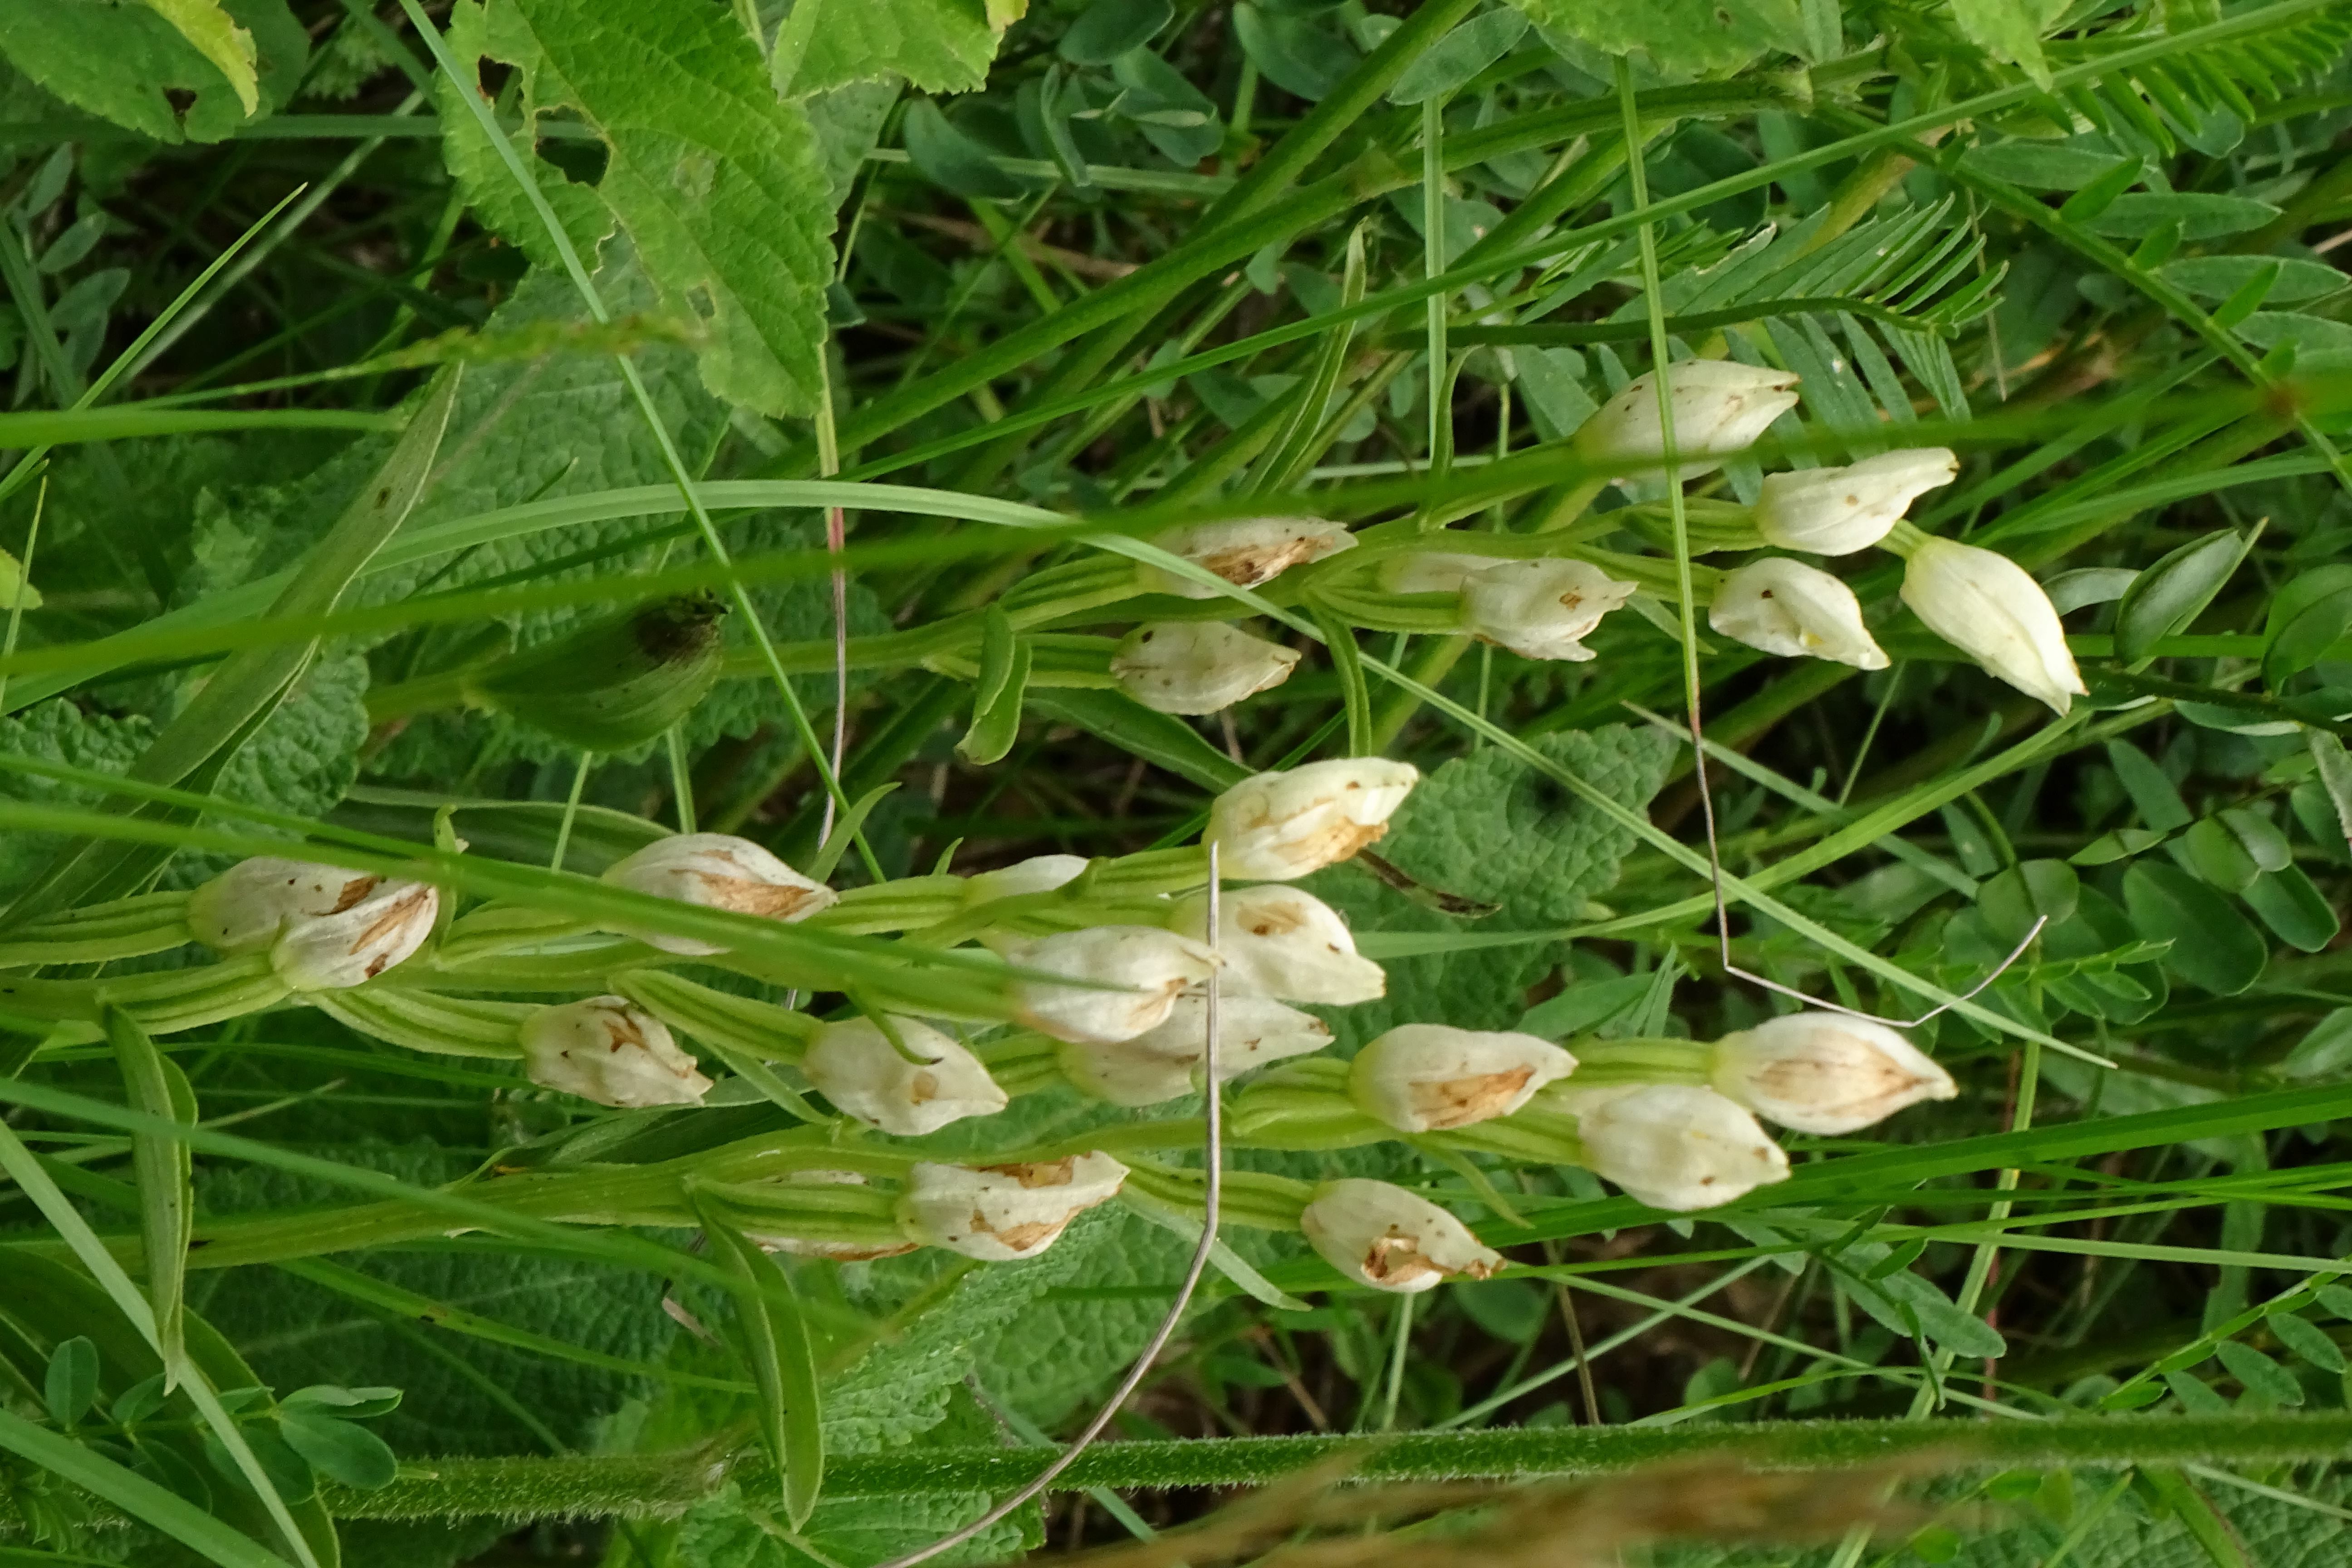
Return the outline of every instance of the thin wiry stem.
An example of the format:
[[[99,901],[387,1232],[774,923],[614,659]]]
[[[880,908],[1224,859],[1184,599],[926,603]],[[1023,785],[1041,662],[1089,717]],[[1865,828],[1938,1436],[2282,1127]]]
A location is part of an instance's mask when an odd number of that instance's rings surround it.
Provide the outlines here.
[[[1087,1450],[1150,1372],[1174,1332],[1202,1277],[1216,1243],[1222,1195],[1223,1119],[1218,1071],[1219,982],[1217,973],[1221,902],[1219,849],[1213,839],[1207,845],[1207,941],[1213,961],[1205,986],[1203,1071],[1204,1077],[1204,1187],[1202,1233],[1175,1298],[1152,1336],[1113,1393],[1071,1445],[1031,1481],[966,1526],[923,1547],[880,1564],[877,1568],[912,1568],[971,1540],[1045,1490]]]

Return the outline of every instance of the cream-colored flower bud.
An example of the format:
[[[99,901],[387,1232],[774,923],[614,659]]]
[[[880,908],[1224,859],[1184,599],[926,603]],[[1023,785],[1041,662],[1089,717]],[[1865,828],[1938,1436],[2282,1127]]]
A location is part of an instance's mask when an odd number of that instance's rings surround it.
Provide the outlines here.
[[[1835,1136],[1865,1128],[1919,1100],[1953,1099],[1958,1090],[1950,1075],[1892,1028],[1874,1021],[1819,1011],[1780,1016],[1717,1041],[1711,1050],[1711,1082],[1717,1090],[1766,1119],[1800,1131]]]
[[[660,839],[617,862],[604,872],[601,879],[608,884],[686,903],[792,922],[833,905],[838,896],[830,889],[807,879],[758,844],[730,835],[698,833]],[[723,946],[615,921],[606,929],[638,939],[662,951],[686,956],[708,956],[730,951]]]
[[[1308,563],[1354,547],[1357,542],[1343,524],[1309,517],[1265,517],[1197,525],[1160,534],[1151,542],[1240,587],[1256,587],[1295,565]],[[1152,591],[1199,600],[1217,597],[1216,590],[1154,566],[1141,568],[1142,582]]]
[[[1347,858],[1382,837],[1388,821],[1420,778],[1412,764],[1381,758],[1350,758],[1312,763],[1294,770],[1262,773],[1230,787],[1213,802],[1203,842],[1219,845],[1222,878],[1241,880],[1291,880]]]
[[[1676,362],[1668,367],[1668,399],[1673,413],[1677,461],[1685,479],[1714,470],[1725,458],[1745,451],[1780,415],[1798,405],[1796,374],[1724,361],[1697,359]],[[1654,466],[1664,459],[1665,443],[1653,371],[1635,377],[1590,417],[1571,439],[1578,453],[1594,461]]]
[[[1573,559],[1501,561],[1465,579],[1460,610],[1464,627],[1476,637],[1533,659],[1583,661],[1595,657],[1580,640],[1594,632],[1605,614],[1624,605],[1635,592],[1636,584],[1612,579],[1597,566]]]
[[[1393,594],[1458,593],[1468,576],[1501,563],[1506,558],[1459,552],[1415,552],[1390,557],[1381,563],[1376,576],[1382,589]]]
[[[1305,891],[1275,884],[1223,890],[1219,898],[1218,950],[1226,963],[1220,983],[1224,994],[1273,996],[1294,1002],[1342,1005],[1374,1000],[1385,994],[1385,974],[1379,963],[1359,954],[1347,923],[1328,905]],[[1205,891],[1178,900],[1171,928],[1198,940],[1207,942],[1209,897]]]
[[[1364,1112],[1404,1132],[1423,1132],[1457,1128],[1520,1110],[1539,1089],[1573,1072],[1576,1058],[1559,1047],[1531,1035],[1508,1031],[1474,1031],[1441,1025],[1419,1024],[1394,1027],[1368,1044],[1350,1064],[1349,1096]]]
[[[1930,536],[1920,541],[1909,557],[1899,594],[1929,628],[1968,654],[1991,674],[2064,715],[2071,706],[2071,695],[2086,692],[2057,613],[2042,586],[2020,565],[1999,552]]]
[[[1206,1042],[1206,996],[1189,993],[1178,998],[1165,1022],[1132,1038],[1114,1043],[1064,1043],[1056,1055],[1066,1077],[1085,1094],[1124,1107],[1147,1107],[1201,1089]],[[1218,1077],[1220,1083],[1276,1061],[1321,1050],[1332,1042],[1329,1026],[1318,1018],[1265,996],[1220,994],[1218,1010]]]
[[[1110,662],[1110,672],[1127,694],[1144,706],[1166,713],[1186,715],[1212,714],[1286,680],[1302,656],[1296,651],[1221,622],[1151,622],[1135,628],[1121,641]]]
[[[1486,1279],[1508,1261],[1485,1246],[1453,1215],[1406,1189],[1376,1180],[1351,1178],[1323,1183],[1299,1216],[1301,1227],[1317,1252],[1344,1275],[1360,1284],[1396,1294],[1425,1291],[1450,1279]]]
[[[268,950],[281,979],[295,991],[341,989],[361,984],[413,954],[431,934],[438,913],[438,893],[430,884],[394,880],[338,867],[258,856],[240,862],[190,894],[186,919],[196,940],[220,952],[232,954]]]
[[[1074,984],[1024,978],[1015,982],[1013,992],[1014,1016],[1021,1023],[1059,1040],[1111,1042],[1129,1039],[1164,1022],[1183,990],[1206,979],[1219,963],[1206,946],[1161,928],[1132,925],[1105,925],[1051,935],[1009,946],[1004,956],[1015,966],[1066,977]]]
[[[1787,1157],[1746,1109],[1711,1089],[1684,1085],[1651,1085],[1633,1088],[1592,1089],[1562,1097],[1576,1114],[1587,1167],[1642,1202],[1660,1209],[1680,1212],[1717,1206],[1788,1175]]]
[[[1717,633],[1765,652],[1786,657],[1812,657],[1869,669],[1885,668],[1889,661],[1864,624],[1861,607],[1853,591],[1838,578],[1815,567],[1784,557],[1765,557],[1724,574],[1717,585],[1707,625]]]
[[[1790,470],[1764,476],[1753,515],[1754,525],[1768,542],[1780,548],[1827,555],[1842,555],[1880,543],[1918,495],[1950,483],[1959,469],[1953,451],[1937,447],[1898,450],[1881,454],[1847,467]]]
[[[826,1025],[803,1056],[800,1068],[812,1085],[848,1116],[895,1135],[919,1136],[967,1117],[992,1115],[1005,1109],[1009,1100],[976,1057],[950,1036],[910,1018],[894,1016],[890,1021],[910,1050],[929,1059],[921,1066],[901,1056],[876,1023],[858,1018]]]
[[[272,966],[289,987],[299,992],[342,989],[360,985],[412,955],[430,937],[438,914],[438,893],[430,884],[394,880],[327,865],[259,856],[240,862],[191,894],[186,915],[196,940],[226,954],[268,950]]]
[[[608,1106],[628,1108],[700,1103],[712,1084],[677,1045],[668,1028],[656,1017],[619,995],[606,995],[541,1008],[523,1020],[520,1033],[527,1074],[532,1082]]]
[[[1034,1257],[1049,1247],[1077,1214],[1117,1195],[1128,1168],[1107,1154],[1097,1152],[1054,1161],[977,1168],[927,1163],[914,1164],[897,1210],[903,1231],[917,1244],[940,1247],[981,1260],[1003,1261]]]

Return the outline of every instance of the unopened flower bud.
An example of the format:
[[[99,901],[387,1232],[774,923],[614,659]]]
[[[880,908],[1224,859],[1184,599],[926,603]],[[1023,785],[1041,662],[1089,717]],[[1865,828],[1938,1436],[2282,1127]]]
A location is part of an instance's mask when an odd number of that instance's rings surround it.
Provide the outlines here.
[[[833,890],[803,876],[761,846],[747,839],[721,834],[697,833],[663,838],[638,850],[606,868],[601,879],[608,884],[689,904],[794,922],[830,906],[837,898]],[[664,951],[685,956],[708,956],[730,951],[723,946],[616,921],[608,928]]]
[[[1117,1195],[1128,1168],[1107,1154],[1097,1152],[1053,1161],[977,1168],[927,1163],[913,1165],[897,1212],[903,1230],[910,1239],[989,1262],[1030,1258],[1044,1251],[1079,1213]]]
[[[1108,1042],[1130,1039],[1165,1021],[1181,992],[1206,979],[1218,962],[1206,946],[1161,928],[1133,925],[1104,925],[1050,935],[1009,947],[1004,956],[1014,965],[1067,978],[1073,984],[1024,977],[1013,986],[1014,1016],[1019,1022],[1059,1040]]]
[[[1335,910],[1308,893],[1276,883],[1221,891],[1216,946],[1225,963],[1220,983],[1224,994],[1274,996],[1295,1002],[1343,1005],[1378,999],[1385,994],[1386,976],[1380,964],[1359,954],[1348,926]],[[1209,898],[1203,891],[1180,900],[1171,925],[1181,933],[1207,942]]]
[[[1064,1043],[1056,1054],[1066,1077],[1082,1092],[1117,1105],[1132,1108],[1157,1104],[1202,1089],[1206,1039],[1206,996],[1189,993],[1179,997],[1163,1023],[1129,1039],[1112,1043]],[[1273,1062],[1320,1050],[1331,1043],[1331,1030],[1321,1020],[1265,996],[1219,995],[1217,1078],[1223,1082]]]
[[[546,644],[516,653],[470,675],[466,685],[471,699],[573,745],[602,753],[626,750],[658,737],[706,695],[722,673],[724,662],[720,621],[727,610],[716,595],[699,592],[604,617]]]
[[[1213,803],[1203,841],[1219,846],[1222,878],[1241,880],[1291,880],[1349,858],[1384,835],[1386,823],[1421,776],[1411,764],[1381,758],[1351,758],[1312,763],[1297,769],[1259,773],[1229,788]]]
[[[2086,690],[2066,642],[2059,616],[2043,589],[2021,566],[1996,552],[1928,536],[1915,546],[1906,564],[1900,596],[1930,629],[1969,655],[1990,673],[2063,714],[2070,709],[2071,696]]]
[[[1889,660],[1864,626],[1858,599],[1844,583],[1824,571],[1785,557],[1765,557],[1726,574],[1717,584],[1707,620],[1712,630],[1765,652],[1786,657],[1812,657],[1869,669],[1885,668]]]
[[[1765,475],[1753,513],[1754,526],[1768,542],[1780,548],[1828,555],[1842,555],[1879,543],[1918,495],[1950,483],[1959,470],[1957,458],[1949,448],[1896,449],[1846,467],[1791,470]]]
[[[1354,547],[1357,542],[1341,523],[1308,517],[1266,517],[1203,524],[1160,534],[1152,542],[1234,584],[1246,588],[1259,586],[1291,567],[1317,561]],[[1213,589],[1156,567],[1144,567],[1142,574],[1146,586],[1154,591],[1198,600],[1218,596]]]
[[[1321,1184],[1301,1215],[1300,1226],[1318,1253],[1343,1274],[1358,1283],[1397,1294],[1427,1290],[1450,1279],[1486,1279],[1508,1261],[1485,1246],[1453,1215],[1406,1189],[1376,1180],[1348,1178]]]
[[[616,994],[541,1008],[523,1021],[520,1033],[527,1074],[532,1082],[608,1106],[628,1108],[700,1103],[711,1086],[659,1019]]]
[[[1170,714],[1196,715],[1213,713],[1286,681],[1301,658],[1297,651],[1241,631],[1223,622],[1154,622],[1139,626],[1123,639],[1110,660],[1110,671],[1126,693],[1148,708]]]
[[[413,954],[432,933],[438,912],[438,893],[430,884],[394,880],[338,867],[258,856],[240,862],[192,893],[187,909],[188,928],[199,942],[227,954],[268,950],[278,975],[294,991],[321,991],[358,986]]]
[[[1469,575],[1500,563],[1506,558],[1458,552],[1414,552],[1390,557],[1381,563],[1376,578],[1385,591],[1400,595],[1459,592]]]
[[[1613,579],[1590,563],[1561,558],[1499,562],[1464,579],[1461,610],[1464,627],[1478,637],[1533,659],[1583,661],[1595,657],[1580,640],[1594,632],[1605,614],[1624,605],[1634,595],[1636,584]]]
[[[1948,1073],[1890,1027],[1875,1022],[1835,1014],[1814,1012],[1778,1016],[1754,1028],[1726,1037],[1713,1046],[1711,1082],[1717,1091],[1761,1116],[1795,1131],[1827,1135],[1845,1134],[1871,1125],[1921,1100],[1952,1100],[1958,1091]]]
[[[1456,1128],[1516,1112],[1541,1088],[1571,1073],[1576,1058],[1554,1044],[1524,1033],[1475,1031],[1425,1023],[1392,1028],[1366,1046],[1350,1065],[1349,1094],[1360,1110],[1401,1131],[1422,1132]]]
[[[1677,463],[1684,479],[1705,474],[1753,444],[1780,415],[1798,405],[1797,374],[1717,360],[1695,359],[1674,363],[1668,368],[1668,398],[1673,416]],[[1586,420],[1571,439],[1579,454],[1596,462],[1651,466],[1664,461],[1664,437],[1653,371],[1636,377]]]
[[[827,1025],[806,1049],[799,1067],[811,1084],[846,1115],[897,1136],[920,1136],[963,1118],[993,1114],[1006,1108],[1008,1098],[977,1058],[951,1037],[910,1018],[893,1016],[891,1022],[908,1049],[929,1060],[919,1065],[902,1057],[877,1024],[864,1017]]]
[[[1575,1114],[1587,1167],[1654,1208],[1678,1212],[1708,1208],[1729,1202],[1759,1186],[1786,1178],[1787,1157],[1747,1110],[1711,1089],[1684,1085],[1652,1085],[1636,1088],[1587,1090],[1566,1098]]]

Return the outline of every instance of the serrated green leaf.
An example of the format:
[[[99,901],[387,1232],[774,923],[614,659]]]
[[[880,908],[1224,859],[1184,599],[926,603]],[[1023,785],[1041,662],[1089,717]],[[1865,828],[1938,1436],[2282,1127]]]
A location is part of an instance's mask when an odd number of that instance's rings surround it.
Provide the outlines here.
[[[772,63],[775,90],[788,97],[803,98],[850,83],[899,77],[922,92],[963,92],[982,87],[996,52],[998,34],[991,28],[981,0],[800,0],[779,30]]]
[[[491,0],[485,16],[485,49],[521,70],[532,115],[565,108],[579,114],[608,150],[606,167],[595,192],[634,240],[641,266],[671,314],[703,323],[700,371],[714,395],[772,416],[809,413],[822,399],[825,288],[832,276],[828,189],[813,130],[797,107],[777,101],[758,48],[726,8],[692,0],[649,0],[615,9],[585,0]]]
[[[1640,5],[1617,5],[1613,0],[1513,0],[1535,22],[1610,56],[1641,52],[1656,70],[1672,80],[1729,72],[1770,48],[1801,52],[1807,37],[1796,0],[1662,0]]]
[[[2041,30],[2044,25],[2046,9],[2038,0],[1951,0],[1951,11],[1965,36],[1997,59],[2020,67],[2039,86],[2047,89],[2051,84],[2051,73],[2041,47]]]
[[[263,104],[273,111],[300,79],[309,47],[304,31],[282,0],[161,0],[134,5],[59,5],[48,0],[0,0],[0,54],[26,76],[73,106],[163,142],[213,142],[231,134]],[[226,74],[215,52],[189,37],[182,18],[194,22],[210,43],[226,43],[232,55],[251,62],[239,80]],[[243,47],[218,34],[222,26],[247,34]],[[221,18],[206,30],[205,12]]]

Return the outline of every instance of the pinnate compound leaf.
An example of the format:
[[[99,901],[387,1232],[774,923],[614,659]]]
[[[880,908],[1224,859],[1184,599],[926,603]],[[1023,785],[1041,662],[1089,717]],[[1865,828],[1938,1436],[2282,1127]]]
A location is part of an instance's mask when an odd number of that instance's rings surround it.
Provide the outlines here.
[[[397,1461],[390,1447],[373,1433],[351,1422],[304,1409],[282,1411],[278,1418],[278,1430],[286,1444],[322,1475],[356,1489],[375,1489],[390,1483],[397,1472]]]
[[[1651,0],[1647,4],[1625,5],[1617,0],[1513,0],[1537,24],[1611,56],[1640,51],[1661,74],[1677,79],[1738,68],[1767,49],[1801,50],[1806,39],[1797,0]]]
[[[259,110],[277,109],[300,79],[308,51],[308,37],[283,0],[151,0],[140,5],[60,4],[58,0],[0,0],[0,57],[66,103],[163,142],[218,142]],[[233,71],[216,48],[245,68]]]
[[[780,28],[772,62],[776,90],[789,97],[803,98],[849,83],[900,77],[923,92],[963,92],[983,86],[999,38],[991,27],[982,0],[799,0]]]
[[[647,0],[617,7],[580,0],[492,0],[485,15],[486,52],[521,69],[530,114],[568,109],[586,122],[609,151],[597,193],[635,242],[642,266],[669,312],[699,321],[707,336],[699,357],[703,378],[717,395],[772,416],[810,413],[821,398],[825,287],[831,279],[829,187],[814,133],[798,107],[778,101],[756,45],[727,8],[696,0]]]

